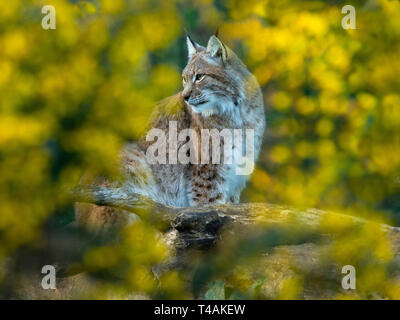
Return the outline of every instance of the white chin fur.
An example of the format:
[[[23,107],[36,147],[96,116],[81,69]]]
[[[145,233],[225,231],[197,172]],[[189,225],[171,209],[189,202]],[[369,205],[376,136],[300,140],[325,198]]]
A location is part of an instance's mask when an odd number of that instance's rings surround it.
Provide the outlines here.
[[[214,99],[213,98],[208,103],[202,104],[198,106],[194,106],[189,104],[194,113],[200,114],[204,117],[208,117],[212,115],[221,114],[221,115],[227,112],[232,112],[235,108],[234,104],[229,100],[221,98],[219,99]]]
[[[209,103],[209,102],[199,106],[195,106],[191,105],[190,106],[194,113],[199,114],[206,117],[211,115],[215,113],[215,106]]]

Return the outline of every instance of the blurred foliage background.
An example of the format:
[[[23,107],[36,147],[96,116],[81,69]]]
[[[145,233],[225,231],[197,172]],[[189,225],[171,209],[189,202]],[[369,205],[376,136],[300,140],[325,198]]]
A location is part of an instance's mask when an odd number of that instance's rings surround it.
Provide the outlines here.
[[[267,132],[258,165],[242,197],[243,201],[280,203],[300,208],[313,207],[327,209],[400,225],[400,1],[386,0],[350,1],[357,11],[357,30],[344,30],[341,26],[343,1],[197,0],[45,0],[0,1],[0,240],[0,263],[20,248],[39,247],[48,224],[65,225],[73,220],[71,205],[60,189],[75,186],[84,172],[114,174],[116,156],[123,142],[139,137],[156,102],[181,90],[181,71],[187,61],[183,28],[187,29],[195,41],[204,44],[218,27],[221,39],[239,55],[256,76],[263,90],[267,117]],[[122,260],[126,266],[124,286],[104,284],[97,293],[88,293],[88,297],[107,298],[122,290],[145,292],[152,297],[184,298],[192,297],[185,289],[178,273],[167,273],[161,287],[152,277],[150,266],[166,258],[168,251],[158,240],[156,230],[142,220],[124,231],[122,245],[99,247],[85,254],[84,263],[91,268],[105,268]],[[362,264],[361,278],[365,280],[359,297],[368,297],[369,292],[382,290],[385,297],[399,298],[399,287],[390,287],[386,264],[393,258],[383,236],[373,227],[367,226],[361,230],[340,236],[331,258],[347,263]],[[251,297],[264,297],[254,294],[265,275],[247,276],[243,269],[250,267],[244,263],[226,282],[234,292],[252,292]],[[301,291],[303,278],[297,275],[284,280],[278,298],[297,298]],[[41,7],[49,4],[56,8],[56,30],[43,30]],[[322,226],[330,230],[341,223],[333,218]],[[221,281],[209,285],[214,289],[208,296],[221,291]],[[366,255],[373,255],[373,262],[365,263],[364,251],[368,248]]]

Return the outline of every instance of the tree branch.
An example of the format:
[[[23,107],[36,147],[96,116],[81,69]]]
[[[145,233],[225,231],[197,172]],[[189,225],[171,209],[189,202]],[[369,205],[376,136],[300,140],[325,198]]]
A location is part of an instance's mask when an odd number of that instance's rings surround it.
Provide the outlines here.
[[[129,194],[122,188],[112,188],[100,186],[78,188],[73,192],[73,196],[76,201],[93,203],[99,205],[105,205],[123,209],[137,214],[143,218],[166,223],[176,230],[168,241],[180,249],[191,248],[198,248],[205,249],[214,244],[218,238],[220,229],[224,226],[228,225],[237,232],[246,232],[247,228],[256,225],[261,228],[275,226],[303,226],[309,229],[317,229],[327,214],[333,214],[340,219],[349,221],[356,226],[367,222],[367,220],[353,216],[329,212],[317,209],[307,209],[303,210],[281,205],[261,203],[222,204],[203,207],[196,207],[182,208],[163,205],[147,197],[136,194]],[[382,224],[382,228],[386,230],[391,240],[395,244],[396,252],[400,252],[400,228]],[[146,209],[147,215],[140,214],[139,209]]]

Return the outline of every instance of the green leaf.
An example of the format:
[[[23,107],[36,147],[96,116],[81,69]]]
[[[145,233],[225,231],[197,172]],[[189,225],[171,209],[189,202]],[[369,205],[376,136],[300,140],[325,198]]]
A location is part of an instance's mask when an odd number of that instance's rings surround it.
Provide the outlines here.
[[[247,296],[251,299],[256,299],[258,298],[260,294],[260,290],[262,286],[266,281],[266,277],[262,277],[262,278],[257,279],[252,285],[246,292],[246,296]]]
[[[209,288],[205,294],[205,299],[208,300],[221,300],[225,299],[225,286],[224,282],[223,282],[219,280],[209,283],[208,288]]]

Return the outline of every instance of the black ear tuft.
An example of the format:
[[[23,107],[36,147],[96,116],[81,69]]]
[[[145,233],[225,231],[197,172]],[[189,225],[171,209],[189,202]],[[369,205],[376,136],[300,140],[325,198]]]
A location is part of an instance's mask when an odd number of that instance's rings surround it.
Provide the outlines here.
[[[188,52],[188,59],[190,60],[193,55],[197,50],[199,46],[199,45],[195,43],[187,32],[185,28],[184,30],[186,35],[186,40]]]

